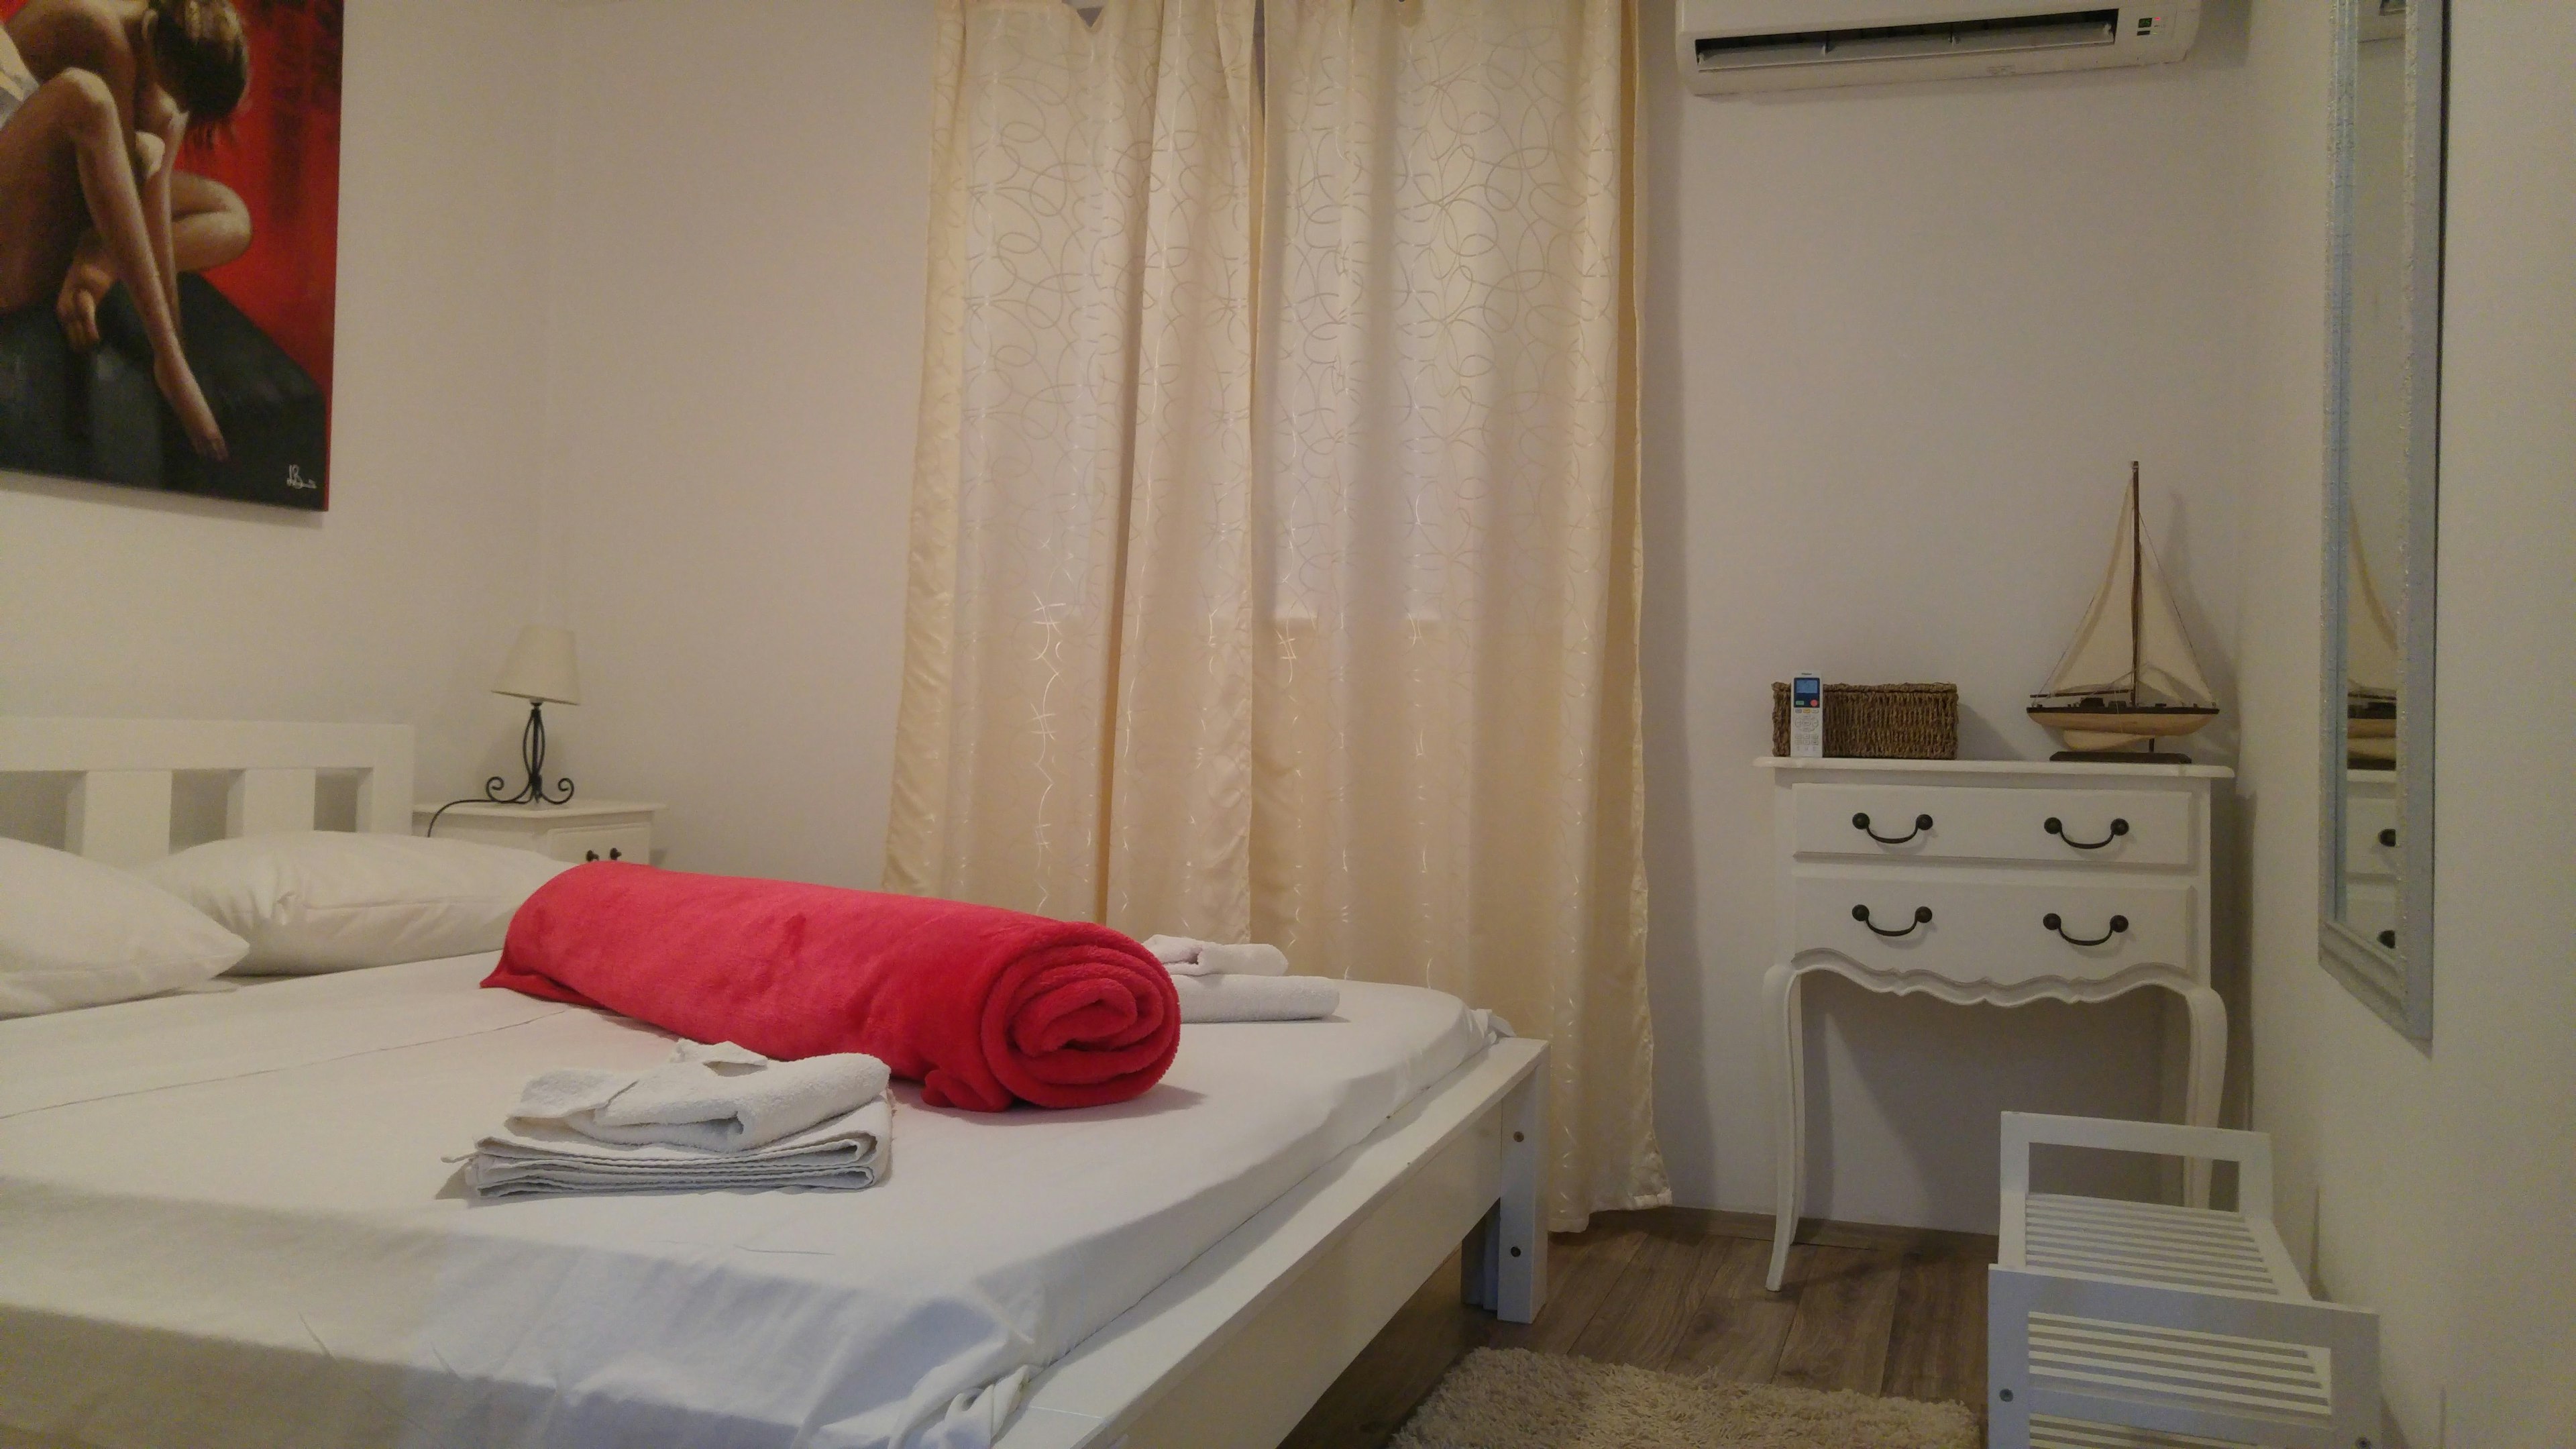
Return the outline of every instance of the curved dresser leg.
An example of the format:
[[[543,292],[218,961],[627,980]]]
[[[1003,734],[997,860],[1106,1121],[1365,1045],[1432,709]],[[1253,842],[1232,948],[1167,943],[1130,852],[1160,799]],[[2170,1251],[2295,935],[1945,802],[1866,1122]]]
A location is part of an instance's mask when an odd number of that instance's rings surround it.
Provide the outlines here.
[[[2216,1127],[2223,1092],[2228,1030],[2224,1000],[2207,985],[2197,985],[2181,990],[2190,1018],[2189,1076],[2186,1089],[2185,1124],[2200,1127]],[[2195,1158],[2186,1165],[2186,1201],[2194,1208],[2209,1206],[2211,1162]]]
[[[1803,1177],[1803,1039],[1797,970],[1786,963],[1772,966],[1764,977],[1765,1021],[1770,1040],[1775,1188],[1775,1236],[1765,1285],[1777,1292],[1783,1283],[1786,1261],[1797,1226]]]

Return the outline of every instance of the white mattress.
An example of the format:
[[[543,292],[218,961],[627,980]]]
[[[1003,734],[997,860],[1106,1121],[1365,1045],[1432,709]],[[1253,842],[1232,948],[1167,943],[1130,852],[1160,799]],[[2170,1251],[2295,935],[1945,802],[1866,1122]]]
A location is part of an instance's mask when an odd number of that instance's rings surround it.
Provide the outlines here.
[[[930,1109],[899,1088],[891,1181],[865,1192],[704,1193],[472,1203],[448,1162],[503,1116],[526,1078],[558,1064],[646,1067],[667,1053],[667,1036],[608,1015],[477,988],[488,954],[0,1022],[0,1427],[109,1446],[983,1444],[1024,1370],[1058,1357],[1485,1045],[1479,1021],[1450,996],[1353,982],[1331,1022],[1188,1026],[1176,1064],[1153,1092],[1115,1108],[986,1116]]]

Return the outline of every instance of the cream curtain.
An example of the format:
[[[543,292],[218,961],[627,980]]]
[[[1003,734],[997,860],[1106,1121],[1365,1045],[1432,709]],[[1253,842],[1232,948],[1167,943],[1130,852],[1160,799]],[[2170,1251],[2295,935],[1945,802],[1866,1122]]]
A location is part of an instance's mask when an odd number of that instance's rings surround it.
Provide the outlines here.
[[[1091,22],[1060,0],[940,0],[930,284],[910,548],[906,661],[885,878],[888,889],[983,901],[1061,917],[1158,919],[1238,933],[1248,924],[1243,862],[1249,817],[1247,532],[1254,124],[1253,0],[1110,0]],[[1150,832],[1153,889],[1137,894],[1129,861]],[[1113,878],[1133,905],[1112,910]]]
[[[1269,0],[1268,187],[1255,444],[1256,558],[1268,628],[1255,691],[1254,935],[1280,942],[1306,969],[1434,986],[1487,1006],[1553,1043],[1554,1226],[1578,1227],[1589,1210],[1669,1200],[1652,1124],[1638,736],[1632,23],[1625,0]]]
[[[903,888],[1104,919],[1124,929],[1278,941],[1305,972],[1427,984],[1462,995],[1553,1041],[1553,1226],[1669,1199],[1651,1121],[1637,667],[1635,20],[1628,0],[1266,0],[1267,91],[1251,89],[1249,8],[1219,0],[1110,0],[1093,30],[1053,0],[945,5],[932,310],[915,507],[910,634],[888,881]]]

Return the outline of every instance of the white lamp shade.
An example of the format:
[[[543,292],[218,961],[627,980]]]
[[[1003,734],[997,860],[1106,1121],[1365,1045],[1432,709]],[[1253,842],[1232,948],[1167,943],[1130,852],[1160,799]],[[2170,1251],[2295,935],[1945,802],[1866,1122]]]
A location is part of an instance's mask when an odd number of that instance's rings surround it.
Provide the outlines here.
[[[567,629],[530,625],[522,629],[492,690],[496,693],[549,702],[576,704],[580,701],[573,633]]]

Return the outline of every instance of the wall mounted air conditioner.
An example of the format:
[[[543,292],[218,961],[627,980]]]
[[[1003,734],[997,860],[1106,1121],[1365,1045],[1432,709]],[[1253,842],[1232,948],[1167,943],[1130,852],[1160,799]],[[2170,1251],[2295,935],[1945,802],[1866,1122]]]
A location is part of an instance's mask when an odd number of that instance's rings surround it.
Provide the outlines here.
[[[2087,6],[2060,0],[1678,0],[1678,64],[1690,90],[1709,95],[2133,66],[2177,61],[2187,54],[2198,28],[2201,0],[2151,0]]]

